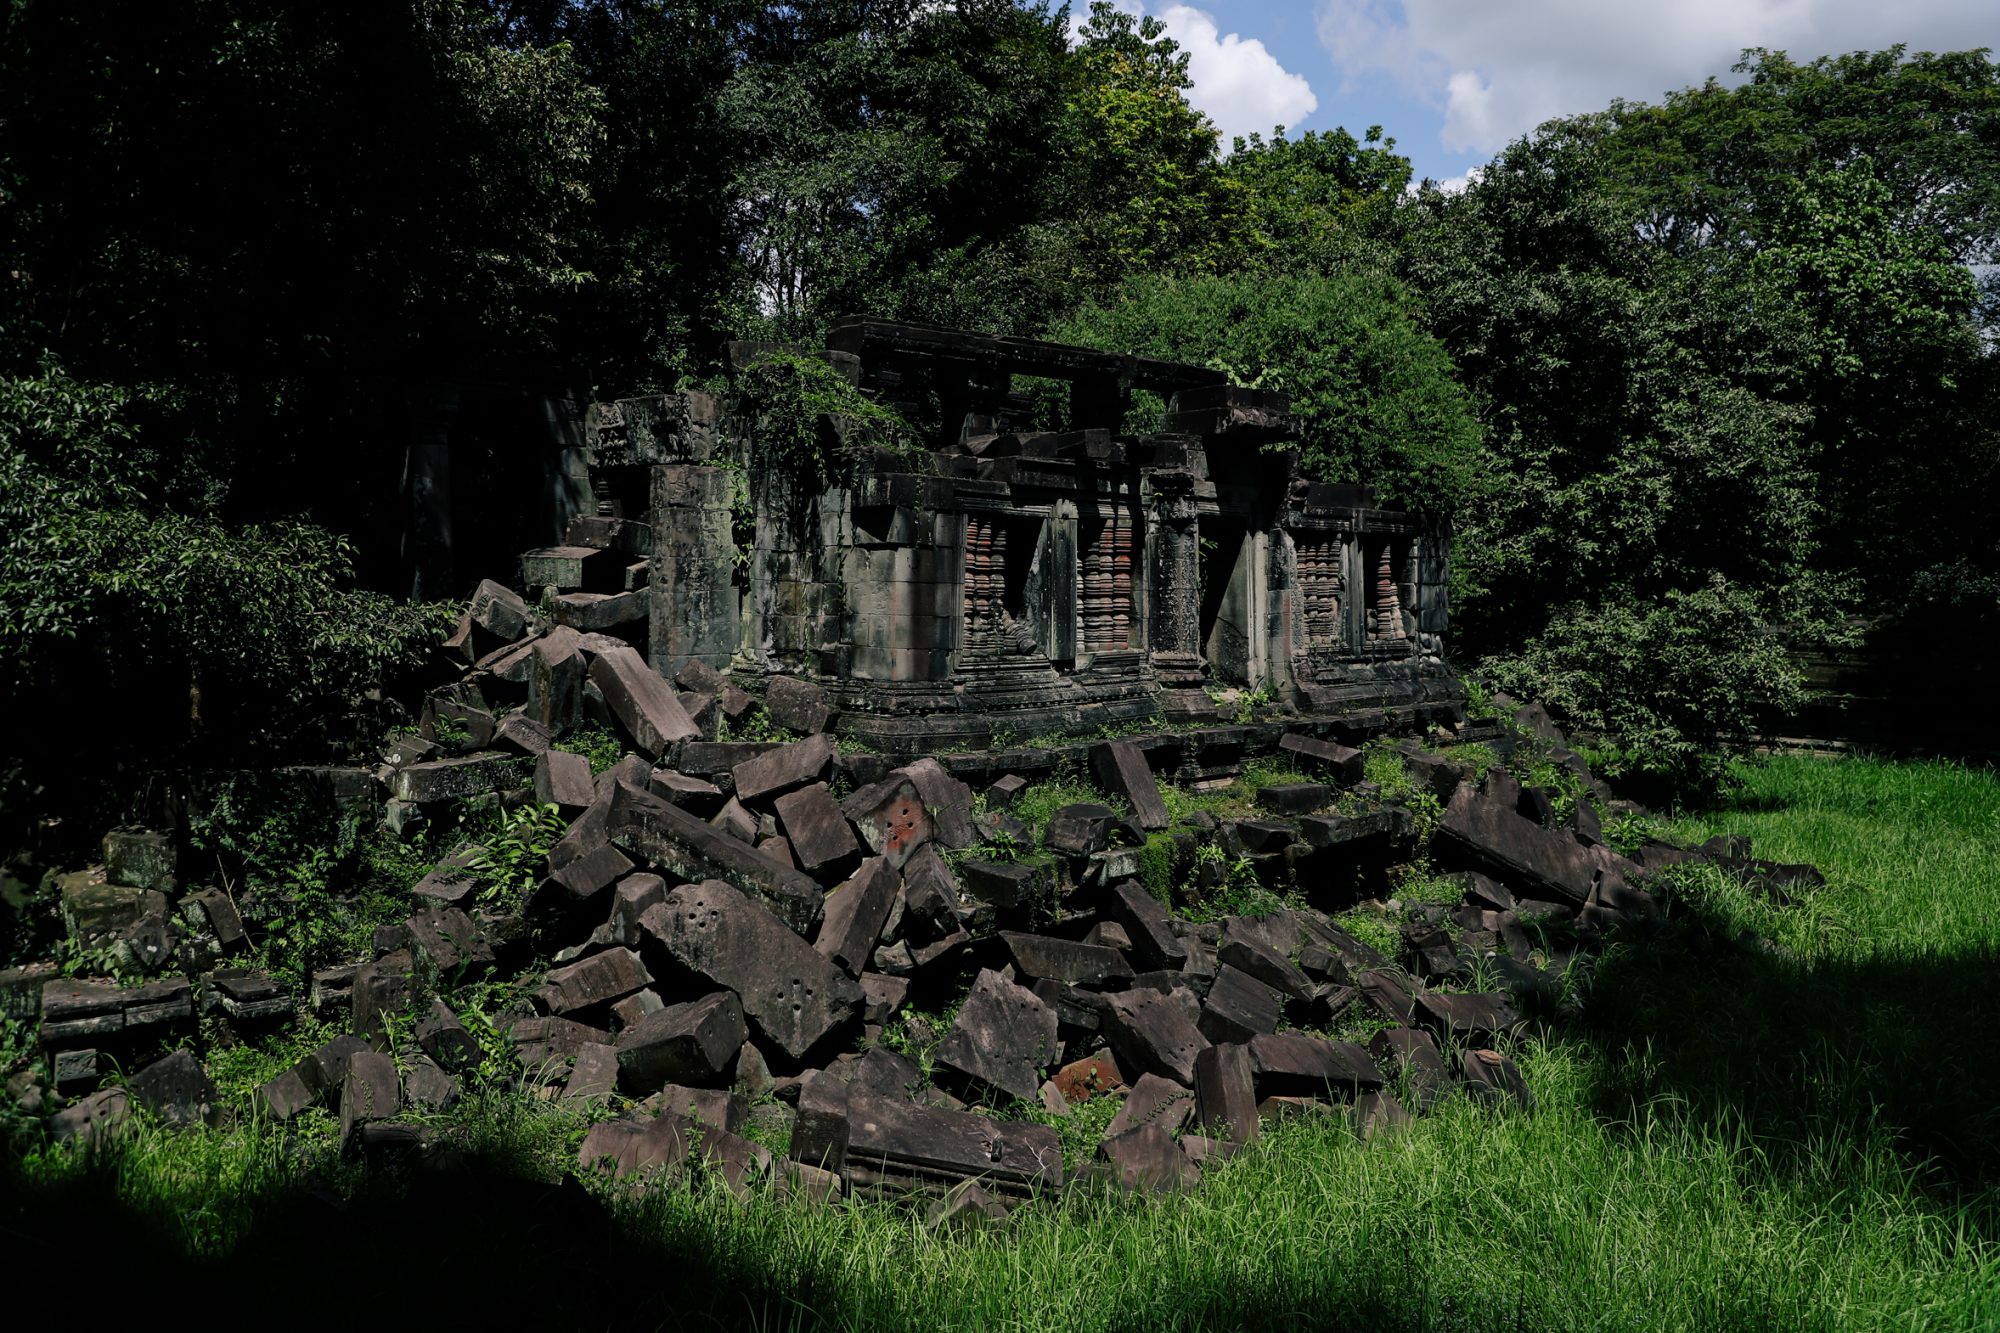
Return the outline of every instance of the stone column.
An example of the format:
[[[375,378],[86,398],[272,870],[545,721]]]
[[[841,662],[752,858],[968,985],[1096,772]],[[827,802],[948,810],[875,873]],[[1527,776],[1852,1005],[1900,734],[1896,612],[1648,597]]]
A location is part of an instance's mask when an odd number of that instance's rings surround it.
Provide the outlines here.
[[[726,669],[738,644],[737,550],[733,542],[729,476],[723,468],[691,464],[663,464],[652,469],[653,551],[649,576],[649,659],[656,670],[671,678],[693,659],[719,669]]]

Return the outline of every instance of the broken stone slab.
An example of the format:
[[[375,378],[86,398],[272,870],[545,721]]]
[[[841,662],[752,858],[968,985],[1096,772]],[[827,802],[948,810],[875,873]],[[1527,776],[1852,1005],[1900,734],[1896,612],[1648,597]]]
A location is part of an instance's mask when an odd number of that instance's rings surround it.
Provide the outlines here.
[[[470,605],[471,621],[494,640],[511,644],[528,634],[534,626],[534,617],[525,600],[512,589],[490,579],[481,581],[475,590]]]
[[[438,972],[448,974],[463,968],[490,966],[495,960],[494,950],[481,929],[465,912],[455,907],[425,907],[414,914],[403,923],[415,950],[422,953]]]
[[[996,971],[981,971],[951,1028],[934,1055],[940,1068],[953,1072],[976,1090],[990,1089],[1025,1101],[1034,1099],[1045,1069],[1057,1054],[1057,1014],[1030,990],[1005,980]]]
[[[699,731],[682,705],[672,685],[651,668],[637,650],[621,645],[595,654],[588,668],[589,680],[597,686],[620,725],[640,750],[656,758],[663,757],[674,744],[699,737]]]
[[[962,902],[957,880],[949,865],[935,847],[926,846],[916,850],[903,867],[903,932],[917,939],[935,939],[957,930]]]
[[[531,901],[531,911],[536,917],[566,919],[579,914],[588,915],[603,912],[600,894],[634,869],[634,863],[620,848],[607,841],[578,856],[567,859],[539,886]]]
[[[1420,1112],[1427,1113],[1451,1094],[1454,1084],[1451,1074],[1431,1035],[1423,1030],[1404,1027],[1383,1030],[1371,1040],[1370,1050],[1379,1061],[1394,1073],[1401,1075],[1406,1089]]]
[[[1454,794],[1438,829],[1446,848],[1496,874],[1518,892],[1537,897],[1551,897],[1580,907],[1589,897],[1597,879],[1598,866],[1589,850],[1564,833],[1547,830],[1494,801],[1482,797],[1469,786],[1461,786]]]
[[[1153,1073],[1145,1073],[1134,1084],[1106,1130],[1106,1138],[1113,1138],[1144,1126],[1153,1126],[1171,1134],[1179,1131],[1193,1115],[1195,1102],[1192,1090]]]
[[[1295,1096],[1351,1100],[1361,1092],[1383,1086],[1382,1074],[1367,1052],[1350,1042],[1329,1040],[1296,1031],[1256,1035],[1248,1045],[1258,1097]]]
[[[1314,983],[1283,953],[1274,948],[1263,935],[1235,927],[1233,920],[1225,931],[1217,950],[1217,962],[1250,975],[1288,998],[1309,1003],[1315,991]]]
[[[587,664],[580,646],[580,635],[572,628],[560,625],[535,643],[529,668],[527,715],[556,733],[567,730],[581,715],[582,690],[587,676]]]
[[[948,849],[960,850],[974,846],[979,836],[972,815],[972,793],[970,787],[950,775],[935,758],[925,758],[892,771],[885,780],[905,779],[913,785],[930,816],[935,840]]]
[[[741,1134],[752,1116],[746,1098],[726,1089],[671,1084],[661,1089],[654,1101],[663,1109],[702,1125],[732,1134]],[[797,1115],[788,1107],[783,1107],[789,1118]]]
[[[1518,1068],[1510,1059],[1491,1049],[1479,1048],[1463,1051],[1460,1062],[1463,1083],[1469,1095],[1486,1105],[1498,1105],[1512,1100],[1521,1110],[1532,1111],[1536,1108],[1533,1096]]]
[[[108,1139],[130,1121],[133,1100],[126,1089],[114,1087],[101,1090],[49,1117],[46,1124],[51,1137],[59,1141],[75,1139],[94,1144]]]
[[[1136,990],[1109,996],[1105,1028],[1107,1041],[1124,1068],[1159,1074],[1186,1086],[1192,1083],[1195,1056],[1209,1044],[1180,1003],[1156,990]]]
[[[1333,788],[1321,783],[1268,784],[1258,790],[1256,799],[1259,808],[1278,815],[1308,815],[1329,803],[1333,796]]]
[[[1178,970],[1186,964],[1187,948],[1174,933],[1166,908],[1136,881],[1128,879],[1111,885],[1105,894],[1104,909],[1112,919],[1124,926],[1133,943],[1134,952],[1142,962],[1156,969]]]
[[[418,1109],[440,1111],[448,1109],[457,1103],[462,1093],[462,1086],[459,1078],[448,1072],[428,1057],[419,1055],[411,1063],[403,1082],[403,1097],[407,1104]]]
[[[774,796],[825,779],[835,756],[835,744],[830,736],[819,734],[800,741],[777,746],[737,763],[730,771],[738,799],[747,802]]]
[[[101,846],[106,877],[111,883],[170,894],[176,890],[177,853],[171,837],[160,830],[121,828],[109,831],[103,837]]]
[[[165,895],[155,890],[108,883],[102,878],[102,871],[83,871],[61,876],[58,880],[60,908],[66,932],[85,947],[101,944],[113,939],[149,914],[164,911],[168,905]]]
[[[403,1014],[409,1007],[415,995],[417,962],[409,949],[397,949],[364,965],[356,972],[352,992],[352,1025],[354,1032],[378,1047],[387,1044],[390,1031],[389,1018]]]
[[[1409,1026],[1416,1022],[1418,1014],[1414,994],[1404,980],[1384,969],[1374,968],[1355,973],[1354,983],[1363,998],[1384,1017],[1404,1026]]]
[[[859,855],[861,849],[847,820],[825,783],[813,783],[777,798],[773,806],[780,826],[801,869],[815,875]]]
[[[1194,1084],[1197,1122],[1205,1134],[1241,1143],[1251,1142],[1258,1136],[1259,1122],[1250,1049],[1242,1044],[1213,1045],[1200,1052],[1194,1063]]]
[[[844,1174],[850,1141],[851,1126],[846,1111],[846,1099],[844,1095],[834,1107],[801,1105],[793,1125],[789,1154],[792,1159],[837,1174]]]
[[[1058,808],[1051,815],[1044,831],[1044,844],[1051,850],[1071,856],[1084,856],[1104,850],[1117,815],[1107,806],[1093,802],[1080,802]]]
[[[273,1079],[253,1090],[250,1099],[253,1112],[267,1117],[279,1123],[287,1122],[312,1105],[317,1099],[316,1093],[307,1084],[298,1069],[294,1067],[286,1070]]]
[[[1290,756],[1303,767],[1329,775],[1339,786],[1350,786],[1362,780],[1366,760],[1360,751],[1335,743],[1289,732],[1279,742],[1280,754]]]
[[[989,1232],[1004,1229],[1009,1219],[1008,1207],[974,1181],[968,1181],[951,1187],[927,1212],[925,1225],[928,1230],[953,1230],[963,1232]]]
[[[205,889],[189,895],[181,904],[182,917],[198,930],[204,931],[214,939],[216,948],[226,954],[242,948],[247,942],[247,936],[234,903],[226,893],[219,889]]]
[[[222,968],[208,974],[204,989],[204,1007],[211,1011],[218,1009],[237,1025],[245,1025],[293,1017],[294,1010],[292,995],[283,984],[263,972],[247,968]]]
[[[179,1050],[146,1066],[132,1076],[128,1087],[138,1102],[168,1124],[183,1128],[198,1123],[220,1128],[225,1118],[216,1087],[197,1059],[189,1051]]]
[[[731,796],[708,821],[709,826],[743,843],[754,847],[758,836],[758,819],[736,798]]]
[[[1013,1198],[1060,1191],[1064,1179],[1060,1143],[1054,1129],[1025,1122],[1004,1122],[971,1113],[916,1106],[906,1102],[857,1094],[850,1096],[845,1107],[850,1135],[844,1171],[851,1189],[891,1192],[920,1188],[940,1190],[967,1179],[979,1180],[988,1190]]]
[[[1143,752],[1131,740],[1117,740],[1091,745],[1090,760],[1099,787],[1110,795],[1123,798],[1131,808],[1134,822],[1144,831],[1159,831],[1169,827],[1171,820],[1155,778]]]
[[[529,757],[539,757],[549,751],[554,740],[552,730],[518,712],[506,715],[494,731],[493,742],[496,748],[513,751]]]
[[[687,882],[718,879],[756,900],[798,935],[807,935],[823,914],[823,891],[813,878],[758,854],[754,847],[717,830],[691,814],[649,794],[627,787],[619,789],[617,805],[611,816],[617,844],[637,858]]]
[[[903,777],[886,779],[857,789],[841,802],[841,809],[872,853],[885,857],[893,867],[901,869],[920,848],[930,843],[934,834],[931,818],[913,782]]]
[[[352,1053],[340,1090],[341,1142],[344,1148],[351,1143],[357,1130],[367,1123],[393,1118],[401,1109],[401,1085],[394,1061],[387,1055],[371,1049],[364,1049]]]
[[[514,1044],[516,1056],[527,1071],[537,1075],[566,1064],[587,1044],[611,1044],[611,1035],[606,1031],[560,1017],[520,1017],[507,1024],[507,1032]]]
[[[825,914],[814,944],[815,950],[852,976],[859,977],[871,959],[893,909],[903,891],[902,880],[884,857],[870,857],[850,878],[827,896]]]
[[[631,1115],[593,1125],[578,1153],[578,1165],[585,1171],[612,1175],[619,1178],[680,1169],[699,1137],[700,1129],[694,1123],[669,1111],[662,1111],[649,1117]]]
[[[680,967],[739,994],[746,1018],[756,1031],[793,1059],[800,1059],[833,1032],[857,1019],[862,1004],[859,985],[835,964],[814,951],[791,927],[761,904],[724,883],[712,880],[679,887],[641,917],[642,930]]]
[[[557,624],[571,628],[586,636],[603,635],[620,627],[642,625],[648,620],[650,609],[650,589],[643,587],[613,593],[573,592],[559,594],[552,599],[551,610]]]
[[[825,690],[815,682],[787,676],[774,676],[767,682],[763,703],[766,712],[774,722],[802,736],[826,732],[833,715]]]
[[[986,790],[987,805],[990,810],[1003,810],[1011,807],[1020,794],[1030,785],[1027,779],[1017,774],[1007,774],[992,782]]]
[[[612,565],[618,563],[610,552],[601,553],[600,548],[587,545],[560,545],[524,551],[520,557],[522,580],[529,588],[577,589],[592,585],[599,586],[611,576]]]
[[[650,1014],[659,1012],[665,1008],[665,1002],[656,990],[646,989],[634,993],[612,1003],[610,1010],[611,1023],[614,1031],[621,1033],[637,1024]]]
[[[1456,994],[1426,991],[1415,997],[1417,1016],[1427,1026],[1454,1040],[1487,1042],[1499,1035],[1514,1031],[1522,1025],[1523,1019],[1507,996],[1499,992]]]
[[[729,798],[711,782],[670,769],[662,768],[654,771],[647,785],[648,792],[701,818],[707,819],[720,810]]]
[[[536,1003],[547,1013],[565,1016],[608,1003],[652,984],[653,978],[636,952],[628,948],[613,948],[549,972],[542,987],[535,992]]]
[[[306,1054],[292,1067],[313,1095],[337,1095],[353,1055],[371,1049],[363,1039],[352,1034],[341,1034]]]
[[[670,1084],[697,1085],[712,1083],[724,1078],[748,1035],[741,1000],[727,989],[687,1003],[671,1006],[649,1015],[621,1033],[615,1049],[618,1080],[629,1096],[645,1097]]]
[[[1282,1013],[1282,998],[1276,990],[1234,966],[1222,965],[1218,970],[1203,1005],[1197,1024],[1198,1030],[1212,1043],[1244,1043],[1261,1033],[1276,1032]]]
[[[429,1013],[415,1028],[414,1035],[419,1047],[447,1073],[456,1073],[478,1066],[483,1056],[480,1043],[464,1026],[456,1014],[441,1000],[433,999]]]
[[[537,757],[533,778],[535,797],[538,803],[557,805],[566,818],[573,819],[596,800],[595,788],[589,762],[584,756],[549,748]]]
[[[479,753],[406,766],[394,772],[389,781],[390,794],[397,800],[421,804],[461,800],[521,785],[532,777],[531,762],[520,756],[489,753]]]
[[[1033,902],[1048,880],[1047,867],[1035,862],[1000,862],[968,860],[961,865],[964,892],[971,898],[999,909],[1016,908]]]
[[[1119,987],[1129,983],[1134,975],[1132,967],[1117,950],[1046,935],[1001,931],[998,937],[1006,946],[1018,973],[1031,981],[1049,979],[1069,985],[1100,989]]]
[[[350,964],[316,970],[312,976],[309,991],[309,1002],[315,1013],[325,1009],[351,1006],[354,981],[360,970],[360,965]]]
[[[660,876],[648,873],[636,873],[627,876],[616,885],[613,893],[609,932],[612,942],[628,948],[636,947],[641,939],[639,921],[645,911],[655,904],[664,900],[667,890],[665,880]]]
[[[859,979],[863,995],[863,1023],[871,1025],[885,1025],[903,1006],[907,999],[910,984],[907,978],[893,977],[876,972],[864,972]]]
[[[1105,1139],[1098,1147],[1099,1158],[1111,1167],[1112,1179],[1126,1193],[1180,1192],[1197,1188],[1202,1174],[1170,1132],[1157,1125],[1145,1125]]]

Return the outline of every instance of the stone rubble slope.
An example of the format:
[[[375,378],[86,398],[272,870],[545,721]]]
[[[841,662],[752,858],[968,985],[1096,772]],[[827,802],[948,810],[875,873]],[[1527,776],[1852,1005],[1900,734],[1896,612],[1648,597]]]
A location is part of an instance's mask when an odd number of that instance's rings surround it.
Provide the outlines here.
[[[1739,840],[1690,851],[1654,841],[1629,858],[1609,848],[1590,800],[1557,822],[1550,792],[1526,788],[1499,762],[1483,776],[1410,740],[1397,745],[1417,796],[1401,803],[1371,785],[1338,720],[1315,719],[1080,743],[1068,749],[1106,798],[1055,809],[1040,837],[1009,813],[1041,752],[898,760],[841,750],[824,694],[811,680],[767,679],[759,700],[705,666],[663,680],[624,639],[605,601],[556,600],[553,626],[510,588],[482,583],[451,646],[470,669],[427,703],[421,732],[390,744],[379,771],[311,770],[323,799],[376,804],[386,827],[407,832],[468,804],[551,806],[566,825],[518,913],[486,905],[472,860],[449,856],[412,891],[409,918],[377,932],[371,955],[318,971],[303,995],[240,963],[248,935],[229,892],[182,883],[174,839],[161,831],[117,830],[104,838],[104,864],[60,880],[63,925],[78,949],[109,951],[140,984],[61,975],[47,962],[0,973],[0,1012],[35,1029],[48,1066],[11,1074],[6,1091],[58,1139],[109,1133],[141,1106],[169,1124],[224,1124],[230,1113],[196,1055],[183,1048],[100,1087],[114,1065],[195,1034],[198,1016],[234,1039],[259,1037],[310,1013],[347,1029],[256,1090],[249,1113],[288,1122],[315,1105],[334,1112],[349,1152],[420,1151],[433,1133],[421,1114],[451,1106],[492,1051],[436,993],[440,980],[516,980],[521,1000],[497,1020],[525,1090],[598,1113],[577,1169],[643,1176],[706,1164],[739,1192],[764,1182],[799,1199],[920,1191],[943,1221],[987,1226],[1018,1201],[1087,1183],[1130,1190],[1185,1190],[1278,1117],[1338,1111],[1365,1134],[1405,1122],[1453,1095],[1532,1108],[1533,1094],[1501,1047],[1528,1024],[1559,1021],[1562,970],[1616,928],[1661,914],[1664,866],[1707,859],[1781,900],[1818,872],[1753,860]],[[1413,848],[1414,808],[1435,822],[1428,852],[1464,886],[1460,902],[1410,908],[1393,955],[1369,946],[1335,918]],[[1263,752],[1311,777],[1258,790],[1256,817],[1172,822],[1158,776]],[[1288,893],[1277,910],[1207,921],[1184,920],[1141,884],[1142,852],[1173,856],[1208,891],[1231,864]],[[1529,743],[1608,798],[1539,708],[1457,729],[1501,756]],[[1092,1160],[1067,1170],[1058,1128],[1099,1098],[1114,1103]],[[601,774],[554,743],[591,723],[622,737],[631,752]],[[607,552],[581,545],[536,554],[553,583]],[[775,742],[719,739],[762,715],[805,735]],[[1366,1047],[1327,1033],[1376,1029]]]

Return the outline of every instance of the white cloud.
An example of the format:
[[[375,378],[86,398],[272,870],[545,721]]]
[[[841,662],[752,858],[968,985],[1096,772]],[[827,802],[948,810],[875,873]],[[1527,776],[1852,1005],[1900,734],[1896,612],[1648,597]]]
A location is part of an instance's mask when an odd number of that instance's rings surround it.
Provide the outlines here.
[[[1260,40],[1235,33],[1222,34],[1213,14],[1186,4],[1171,3],[1155,12],[1168,34],[1189,56],[1188,72],[1193,85],[1188,94],[1189,103],[1207,115],[1220,130],[1222,150],[1227,153],[1234,137],[1270,133],[1275,126],[1294,126],[1318,107],[1318,99],[1304,76],[1285,69]],[[1139,0],[1112,0],[1118,9],[1136,16],[1147,12]]]
[[[1452,152],[1492,152],[1551,117],[1600,109],[1615,97],[1656,102],[1668,89],[1697,84],[1709,76],[1725,77],[1744,47],[1782,49],[1796,59],[1904,44],[1913,50],[1958,50],[1995,44],[1992,0],[1761,0],[1681,0],[1666,5],[1638,0],[1320,0],[1316,18],[1321,41],[1348,79],[1382,71],[1444,111],[1440,142]]]

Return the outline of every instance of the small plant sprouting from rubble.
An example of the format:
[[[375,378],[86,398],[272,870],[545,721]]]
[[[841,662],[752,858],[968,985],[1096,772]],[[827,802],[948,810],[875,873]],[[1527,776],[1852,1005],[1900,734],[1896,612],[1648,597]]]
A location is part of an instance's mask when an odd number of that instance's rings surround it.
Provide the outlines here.
[[[562,838],[568,826],[557,805],[525,805],[501,818],[495,831],[473,852],[466,865],[483,883],[481,898],[485,901],[517,908],[538,883],[550,849]]]

